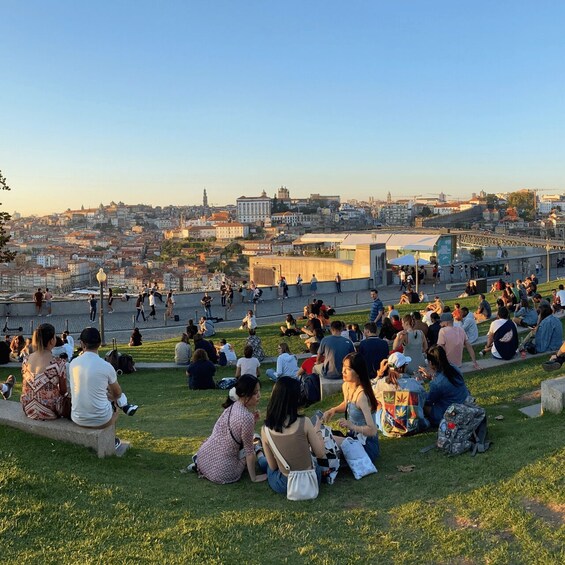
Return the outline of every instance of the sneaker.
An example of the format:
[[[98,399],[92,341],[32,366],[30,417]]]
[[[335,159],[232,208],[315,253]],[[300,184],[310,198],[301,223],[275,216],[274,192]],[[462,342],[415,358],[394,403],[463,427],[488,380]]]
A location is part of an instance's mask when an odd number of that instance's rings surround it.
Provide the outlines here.
[[[130,416],[133,416],[136,412],[138,409],[138,405],[130,404],[127,404],[121,408],[126,415]]]
[[[253,442],[254,450],[256,454],[261,453],[263,453],[263,449],[261,436],[257,433],[256,432],[253,436]]]
[[[120,439],[117,437],[115,437],[115,449],[118,450],[122,443]]]
[[[548,372],[557,370],[561,368],[562,364],[560,362],[553,360],[555,361],[549,361],[542,363],[542,367],[544,370]]]
[[[7,389],[5,392],[2,392],[2,395],[5,400],[7,400],[11,397],[13,389],[13,387],[16,381],[15,377],[13,375],[9,375],[6,380],[4,384],[6,385]]]

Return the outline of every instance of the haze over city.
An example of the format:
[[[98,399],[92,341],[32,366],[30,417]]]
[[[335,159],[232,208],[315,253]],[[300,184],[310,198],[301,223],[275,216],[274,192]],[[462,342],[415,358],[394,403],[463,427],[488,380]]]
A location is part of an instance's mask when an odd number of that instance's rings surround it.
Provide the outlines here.
[[[0,167],[13,191],[1,194],[2,210],[39,214],[118,201],[156,205],[201,203],[205,187],[211,205],[233,203],[240,195],[257,196],[265,189],[272,197],[277,187],[285,184],[296,198],[314,193],[339,194],[343,199],[410,195],[442,191],[457,199],[482,190],[489,192],[512,191],[526,186],[563,191],[564,53],[561,24],[565,7],[556,2],[353,2],[168,2],[162,5],[144,1],[82,3],[60,1],[2,2],[3,43]]]

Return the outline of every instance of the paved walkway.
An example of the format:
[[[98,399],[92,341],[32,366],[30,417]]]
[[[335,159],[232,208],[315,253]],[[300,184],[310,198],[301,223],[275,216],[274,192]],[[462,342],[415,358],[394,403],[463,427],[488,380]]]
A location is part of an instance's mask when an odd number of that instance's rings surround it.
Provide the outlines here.
[[[132,329],[137,326],[146,340],[154,341],[179,336],[187,325],[188,319],[193,319],[196,323],[203,314],[202,308],[176,308],[175,313],[180,317],[178,322],[164,319],[165,304],[157,304],[157,320],[135,321],[135,301],[130,301],[131,310],[104,314],[105,339],[109,343],[113,337],[122,343],[129,340]],[[53,302],[53,316],[9,317],[4,334],[15,335],[21,326],[24,336],[29,336],[38,324],[46,322],[52,323],[59,334],[67,328],[75,338],[83,328],[92,325],[99,327],[99,318],[94,322],[90,322],[86,304],[84,314],[67,315],[57,311],[57,302]],[[303,308],[311,299],[305,293],[303,297],[294,297],[284,300],[271,300],[262,302],[256,305],[256,314],[259,321],[266,324],[284,320],[286,314],[291,313],[295,316],[302,315]],[[318,298],[335,308],[337,312],[362,310],[370,307],[371,300],[368,288],[366,291],[345,291],[341,293],[320,294]],[[216,325],[217,329],[238,327],[247,310],[254,307],[253,304],[237,302],[240,297],[236,296],[236,301],[231,312],[217,305],[213,306],[213,314],[226,320]],[[430,284],[419,286],[432,298],[436,293],[444,298],[453,298],[461,294],[461,289],[447,290],[445,282],[434,287]],[[385,305],[398,302],[400,293],[397,285],[379,288],[379,296]]]

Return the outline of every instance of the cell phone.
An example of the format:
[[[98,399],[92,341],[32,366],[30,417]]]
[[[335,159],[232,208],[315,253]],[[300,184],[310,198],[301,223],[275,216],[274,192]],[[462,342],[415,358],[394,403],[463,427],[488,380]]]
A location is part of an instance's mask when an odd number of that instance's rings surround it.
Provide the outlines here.
[[[323,411],[319,410],[317,410],[311,418],[312,423],[315,425],[318,418],[321,422],[323,419]]]

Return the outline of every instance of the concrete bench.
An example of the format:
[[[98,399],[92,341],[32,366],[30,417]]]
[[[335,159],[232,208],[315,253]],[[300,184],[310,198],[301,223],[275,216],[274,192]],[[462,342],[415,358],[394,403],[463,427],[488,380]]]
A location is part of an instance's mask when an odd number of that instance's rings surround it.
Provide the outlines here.
[[[343,379],[328,379],[320,376],[320,383],[321,399],[323,400],[325,397],[333,395],[342,391]]]
[[[83,428],[66,419],[48,420],[44,421],[29,419],[24,413],[20,403],[12,401],[0,401],[0,423],[26,432],[56,440],[85,446],[94,449],[99,458],[116,455],[122,456],[129,447],[128,442],[122,442],[120,449],[116,450],[114,442],[115,438],[115,425],[104,429],[95,429]]]
[[[447,291],[458,290],[464,290],[468,284],[464,282],[458,282],[456,283],[450,283],[446,284],[446,287],[445,287]]]
[[[565,407],[565,376],[563,376],[558,378],[545,380],[541,382],[541,404],[542,414],[546,412],[551,412],[557,414],[561,413]]]

